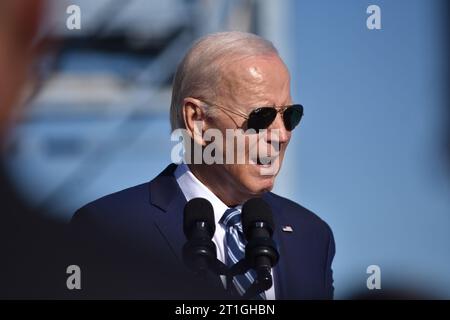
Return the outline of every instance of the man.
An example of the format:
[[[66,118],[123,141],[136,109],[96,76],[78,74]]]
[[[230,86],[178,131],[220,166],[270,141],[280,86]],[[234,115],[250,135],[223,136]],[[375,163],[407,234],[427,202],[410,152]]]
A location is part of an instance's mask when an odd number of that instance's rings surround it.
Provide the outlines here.
[[[29,207],[26,201],[19,196],[9,179],[5,169],[0,164],[0,201],[1,205],[0,216],[0,299],[60,298],[70,296],[66,286],[66,271],[67,261],[65,257],[65,252],[70,251],[64,235],[65,225],[46,217],[43,212],[37,212]],[[0,5],[0,145],[3,153],[7,134],[20,110],[17,106],[22,88],[25,82],[28,69],[36,55],[35,50],[31,45],[33,39],[38,29],[42,14],[43,1],[33,0],[1,0]]]
[[[105,197],[88,204],[76,213],[72,223],[78,234],[89,234],[86,247],[93,243],[98,247],[91,251],[85,261],[86,269],[98,269],[90,279],[97,279],[105,269],[119,279],[124,279],[119,286],[104,278],[99,286],[110,286],[110,292],[121,289],[123,295],[156,297],[165,287],[164,296],[169,298],[171,290],[179,293],[179,283],[189,279],[181,297],[191,297],[190,292],[204,283],[206,291],[213,288],[215,293],[226,292],[219,277],[210,277],[206,282],[190,277],[182,261],[182,246],[186,241],[183,231],[183,209],[187,201],[198,197],[207,199],[213,205],[216,227],[213,240],[217,248],[218,259],[230,266],[242,257],[246,241],[241,232],[240,216],[242,205],[251,198],[262,197],[272,209],[275,223],[274,238],[279,248],[279,262],[271,270],[274,280],[273,286],[258,297],[264,299],[328,299],[333,297],[332,273],[331,266],[335,251],[333,236],[329,226],[314,214],[296,203],[271,193],[294,128],[299,122],[303,113],[303,106],[293,104],[290,92],[290,77],[287,68],[270,42],[252,34],[236,32],[225,32],[205,36],[194,44],[178,67],[174,80],[171,108],[171,129],[182,129],[187,135],[185,162],[179,165],[170,165],[152,181]],[[234,279],[230,297],[241,297],[254,279],[252,271],[245,278]],[[236,145],[238,138],[216,138],[214,148],[209,148],[213,139],[208,139],[208,129],[225,136],[228,129],[243,134],[244,142]],[[231,149],[238,154],[225,161],[205,161],[208,147],[214,159],[225,158]],[[167,269],[167,277],[157,279],[153,275]],[[94,258],[106,250],[107,262]],[[123,240],[118,251],[109,241]],[[200,146],[202,159],[196,162],[196,147]],[[110,266],[120,262],[120,271]],[[260,149],[266,150],[266,156],[260,156]],[[128,248],[133,248],[131,257]],[[105,294],[97,291],[98,296]]]

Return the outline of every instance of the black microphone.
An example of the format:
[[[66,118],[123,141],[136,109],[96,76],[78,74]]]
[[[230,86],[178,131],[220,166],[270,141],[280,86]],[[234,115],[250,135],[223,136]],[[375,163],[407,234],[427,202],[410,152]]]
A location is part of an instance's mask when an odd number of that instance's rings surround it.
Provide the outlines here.
[[[243,205],[241,218],[244,234],[248,242],[245,251],[245,258],[250,267],[256,270],[257,274],[257,284],[259,293],[272,287],[272,277],[270,273],[271,268],[275,266],[279,259],[279,254],[277,250],[276,245],[272,238],[274,227],[272,212],[270,207],[262,198],[254,198],[249,200]]]
[[[203,198],[194,198],[185,205],[184,210],[183,231],[188,241],[186,243],[183,248],[183,260],[191,269],[200,274],[204,274],[209,268],[212,263],[217,260],[216,247],[212,240],[215,230],[215,224],[213,207],[209,201]]]

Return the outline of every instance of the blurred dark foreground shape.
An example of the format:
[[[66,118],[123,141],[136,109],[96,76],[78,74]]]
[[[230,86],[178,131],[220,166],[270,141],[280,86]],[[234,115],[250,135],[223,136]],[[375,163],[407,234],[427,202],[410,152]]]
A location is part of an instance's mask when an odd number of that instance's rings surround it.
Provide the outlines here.
[[[0,168],[0,253],[1,257],[0,274],[0,298],[50,298],[63,297],[65,285],[65,270],[64,266],[67,262],[64,255],[68,247],[64,237],[64,225],[46,218],[30,209],[24,200],[19,197],[7,177],[3,164]],[[16,1],[8,0],[1,0],[0,5],[0,141],[3,154],[6,135],[18,110],[14,107],[18,102],[27,75],[27,71],[35,55],[31,46],[32,40],[38,28],[44,2],[23,0]]]

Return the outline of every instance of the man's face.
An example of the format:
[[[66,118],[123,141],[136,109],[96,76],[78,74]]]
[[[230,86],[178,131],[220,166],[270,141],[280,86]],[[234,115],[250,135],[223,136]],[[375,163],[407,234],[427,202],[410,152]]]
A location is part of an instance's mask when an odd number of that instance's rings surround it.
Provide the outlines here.
[[[278,56],[262,56],[240,59],[229,64],[226,75],[221,85],[220,98],[213,102],[223,107],[235,111],[248,114],[257,107],[268,106],[283,106],[292,104],[290,92],[290,79],[288,70]],[[287,131],[283,123],[282,116],[279,112],[276,118],[267,129],[267,137],[253,135],[253,139],[245,139],[245,164],[229,163],[212,165],[208,170],[213,170],[215,178],[219,177],[230,192],[246,195],[250,197],[259,195],[273,188],[275,178],[282,163],[287,146],[291,137],[291,132]],[[246,119],[240,116],[222,109],[217,109],[214,117],[206,119],[206,128],[218,128],[225,137],[227,129],[234,129],[241,128],[246,131]],[[270,174],[261,174],[267,170],[267,166],[261,164],[260,159],[255,157],[261,149],[270,155],[274,155],[279,151],[278,159],[271,159],[278,164],[271,166],[277,170]],[[225,159],[226,148],[231,147],[224,142],[223,149],[223,155]],[[237,146],[234,145],[236,155]]]

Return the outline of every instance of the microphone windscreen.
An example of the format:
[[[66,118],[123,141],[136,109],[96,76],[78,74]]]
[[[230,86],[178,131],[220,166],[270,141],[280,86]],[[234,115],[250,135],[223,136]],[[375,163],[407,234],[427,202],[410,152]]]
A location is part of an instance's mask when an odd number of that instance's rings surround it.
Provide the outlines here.
[[[212,238],[215,232],[215,226],[214,211],[212,206],[210,202],[203,198],[195,198],[186,203],[184,210],[184,214],[183,229],[185,234],[188,239],[190,239],[193,228],[197,222],[205,222],[207,227],[208,232]]]
[[[269,205],[261,198],[252,198],[246,202],[243,206],[242,211],[242,217],[241,215],[243,230],[245,235],[248,240],[249,234],[256,222],[264,222],[269,228],[270,236],[273,232],[274,226],[272,211]]]

